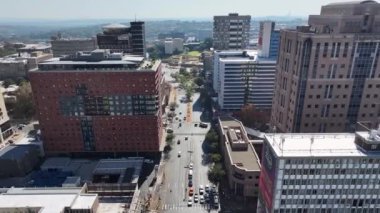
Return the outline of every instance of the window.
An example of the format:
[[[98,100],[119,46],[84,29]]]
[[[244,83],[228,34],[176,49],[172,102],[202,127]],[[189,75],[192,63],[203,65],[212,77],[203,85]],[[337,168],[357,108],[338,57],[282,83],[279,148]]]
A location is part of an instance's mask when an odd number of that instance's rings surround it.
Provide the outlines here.
[[[327,43],[324,43],[323,55],[324,59],[327,55],[329,43],[325,42]]]
[[[347,57],[349,44],[348,42],[345,42],[343,52],[343,57],[346,58]]]

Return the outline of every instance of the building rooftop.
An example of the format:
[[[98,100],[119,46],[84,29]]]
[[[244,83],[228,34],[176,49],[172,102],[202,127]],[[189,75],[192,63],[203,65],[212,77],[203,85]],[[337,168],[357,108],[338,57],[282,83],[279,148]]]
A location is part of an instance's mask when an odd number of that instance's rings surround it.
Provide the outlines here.
[[[121,29],[128,28],[128,26],[122,24],[116,23],[112,23],[114,24],[111,24],[103,26],[103,29]]]
[[[229,156],[231,161],[234,165],[243,169],[250,170],[260,170],[259,158],[254,149],[252,145],[249,141],[247,135],[241,122],[237,120],[230,117],[220,117],[219,122],[222,128],[224,137],[226,137],[225,141]]]
[[[299,133],[277,134],[266,134],[265,139],[275,152],[277,156],[290,157],[310,157],[314,156],[325,157],[338,156],[336,157],[351,156],[365,156],[375,154],[379,154],[379,152],[367,152],[355,143],[356,138],[356,134],[360,135],[367,139],[368,135],[368,132],[357,132],[355,133],[317,133],[311,134]]]
[[[11,188],[6,192],[0,195],[0,204],[1,208],[38,208],[40,213],[55,213],[63,212],[65,207],[69,207],[73,209],[87,209],[91,208],[94,204],[97,198],[97,194],[82,194],[82,188]]]
[[[377,1],[369,0],[365,0],[363,1],[355,1],[339,2],[335,2],[327,4],[328,5],[335,6],[342,5],[346,5],[361,4],[375,3],[375,4],[379,3]]]
[[[66,70],[64,71],[91,70],[125,70],[131,70],[129,69],[146,71],[149,70],[156,70],[161,62],[157,61],[147,60],[140,56],[132,55],[121,53],[112,53],[108,50],[97,49],[90,52],[79,52],[74,55],[70,55],[59,58],[53,58],[42,62],[38,64],[39,68],[38,70],[49,71],[60,70],[58,71]]]
[[[255,50],[224,50],[222,51],[216,51],[220,57],[220,61],[229,62],[233,61],[238,62],[246,62],[267,63],[271,63],[275,64],[276,63],[276,59],[274,58],[260,57],[259,51]]]
[[[50,47],[52,46],[45,43],[39,43],[37,44],[25,44],[25,46],[18,49],[18,50],[22,52],[25,51],[37,51],[41,50],[40,51],[48,49],[52,48]]]
[[[35,150],[39,150],[39,146],[37,145],[20,145],[16,144],[18,145],[11,145],[7,146],[0,150],[0,157],[1,159],[18,160],[22,158],[23,156],[31,151]]]

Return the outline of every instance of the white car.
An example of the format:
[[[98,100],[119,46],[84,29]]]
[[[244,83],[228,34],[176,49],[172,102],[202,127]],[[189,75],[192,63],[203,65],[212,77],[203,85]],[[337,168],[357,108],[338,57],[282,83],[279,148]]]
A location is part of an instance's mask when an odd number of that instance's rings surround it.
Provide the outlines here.
[[[197,203],[198,201],[198,195],[196,193],[194,196],[194,203]]]
[[[192,206],[193,202],[192,197],[189,197],[188,200],[188,205],[189,207]]]
[[[209,192],[210,188],[208,184],[206,185],[205,186],[205,192]]]
[[[181,151],[178,151],[178,157],[181,157]]]
[[[204,204],[205,202],[204,196],[202,195],[200,195],[199,202],[200,204]]]
[[[204,194],[204,190],[203,185],[199,185],[199,194],[202,195]]]
[[[193,169],[193,163],[190,163],[189,165],[189,169]]]

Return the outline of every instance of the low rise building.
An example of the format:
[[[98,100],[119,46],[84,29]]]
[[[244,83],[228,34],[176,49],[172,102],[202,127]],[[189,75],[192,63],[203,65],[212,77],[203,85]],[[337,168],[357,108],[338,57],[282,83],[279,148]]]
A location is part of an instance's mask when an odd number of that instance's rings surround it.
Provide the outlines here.
[[[85,191],[85,187],[81,188],[11,188],[3,190],[0,196],[0,213],[26,213],[30,212],[47,213],[59,213],[63,212],[80,213],[96,213],[99,203],[98,195],[94,194],[87,194]]]
[[[218,121],[219,127],[220,141],[225,163],[229,186],[235,195],[246,198],[253,197],[258,197],[258,188],[260,172],[260,167],[261,167],[258,155],[254,149],[241,122],[230,117],[220,117]]]
[[[97,43],[96,38],[61,38],[59,34],[57,37],[52,37],[51,44],[54,57],[57,57],[65,55],[72,55],[79,51],[91,51],[97,49]]]
[[[0,80],[3,80],[11,78],[11,79],[24,78],[27,76],[28,71],[32,70],[37,68],[38,63],[52,58],[54,56],[50,53],[46,53],[41,51],[37,51],[33,52],[25,52],[11,55],[1,58],[0,59]]]
[[[260,192],[258,207],[258,212],[340,212],[380,212],[380,196],[378,192],[380,183],[379,177],[380,173],[380,129],[353,133],[324,133],[306,134],[302,133],[276,134],[267,134],[264,141],[261,173],[259,186]]]

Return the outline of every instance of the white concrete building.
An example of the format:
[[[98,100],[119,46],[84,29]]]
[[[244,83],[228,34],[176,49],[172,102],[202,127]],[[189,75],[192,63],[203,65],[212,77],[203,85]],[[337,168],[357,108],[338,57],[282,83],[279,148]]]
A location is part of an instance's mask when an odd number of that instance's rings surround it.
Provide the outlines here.
[[[46,213],[59,213],[63,212],[82,213],[96,213],[99,204],[98,195],[94,194],[86,194],[84,188],[11,188],[1,192],[0,197],[0,213],[27,213],[31,212]]]
[[[175,51],[182,52],[184,48],[183,42],[184,43],[183,39],[179,38],[173,38],[175,39],[169,38],[168,38],[164,41],[165,53],[165,54],[170,55],[174,53]]]
[[[238,50],[230,50],[228,51],[214,51],[213,85],[214,90],[218,95],[218,103],[222,110],[238,110],[245,104],[254,104],[257,108],[268,109],[271,107],[274,87],[276,61],[271,59],[263,58],[259,58],[257,51],[249,50],[250,51]]]
[[[259,189],[260,190],[258,212],[278,213],[283,212],[314,212],[319,213],[326,212],[380,212],[380,129],[367,132],[346,133],[284,134],[267,134],[265,137],[262,156]]]

